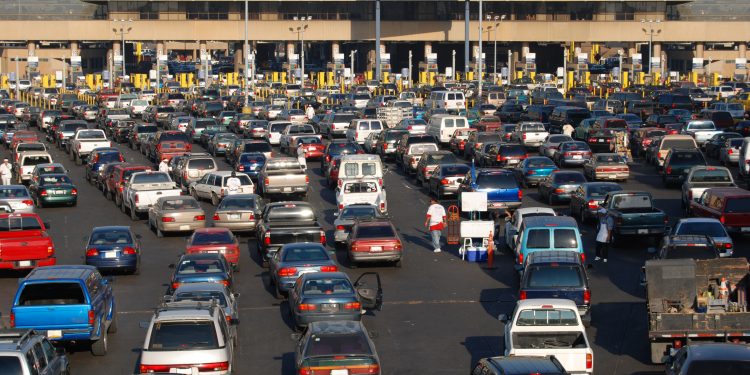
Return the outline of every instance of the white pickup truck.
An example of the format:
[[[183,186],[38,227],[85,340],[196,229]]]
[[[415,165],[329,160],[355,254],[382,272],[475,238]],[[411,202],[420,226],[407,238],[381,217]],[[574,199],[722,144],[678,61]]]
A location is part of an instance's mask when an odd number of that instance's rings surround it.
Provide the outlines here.
[[[156,202],[158,198],[168,196],[179,196],[182,192],[171,179],[167,172],[146,171],[142,172],[133,173],[123,187],[123,203],[121,207],[122,212],[130,215],[131,219],[134,221],[139,219],[139,215],[148,211],[151,206]]]
[[[336,199],[339,212],[347,206],[354,204],[371,204],[377,206],[381,214],[387,213],[387,209],[386,192],[381,186],[378,179],[366,179],[346,180],[336,189]]]
[[[570,374],[593,374],[594,354],[589,342],[575,302],[564,299],[529,299],[518,301],[513,314],[509,317],[503,314],[498,318],[505,323],[504,334],[504,356],[554,356]]]
[[[96,148],[111,147],[112,143],[107,139],[104,131],[100,129],[79,129],[70,140],[70,159],[75,161],[76,165],[81,165],[87,156]]]
[[[701,147],[711,138],[715,135],[723,132],[721,129],[717,129],[713,121],[707,120],[690,120],[682,129],[682,134],[689,135],[694,138],[697,144]]]
[[[543,144],[549,134],[542,123],[538,122],[522,122],[517,125],[516,129],[511,138],[527,148],[537,148]]]

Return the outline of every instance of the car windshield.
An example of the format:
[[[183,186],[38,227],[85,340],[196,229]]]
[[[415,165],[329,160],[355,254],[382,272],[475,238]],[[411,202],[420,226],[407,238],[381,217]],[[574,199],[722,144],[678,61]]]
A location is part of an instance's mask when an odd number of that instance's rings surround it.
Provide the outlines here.
[[[440,169],[442,169],[442,175],[445,176],[462,176],[466,174],[470,170],[469,166],[463,165],[447,165],[449,166],[444,166]]]
[[[588,151],[590,150],[588,146],[588,145],[582,142],[571,142],[567,143],[564,143],[561,148],[565,150],[572,151]]]
[[[674,149],[682,148],[691,149],[695,149],[697,148],[694,140],[692,139],[666,139],[662,141],[661,146],[661,150]]]
[[[624,159],[620,155],[616,154],[607,154],[603,155],[597,155],[595,160],[599,163],[625,163]]]
[[[192,245],[206,245],[225,244],[234,242],[230,231],[218,231],[216,232],[198,232],[193,234],[191,241]]]
[[[255,142],[251,143],[248,143],[244,145],[243,151],[246,152],[268,152],[272,151],[271,145],[269,143],[265,142]]]
[[[696,122],[698,123],[693,123],[689,124],[689,129],[692,130],[715,130],[715,125],[711,122]]]
[[[293,246],[289,248],[283,249],[282,261],[287,262],[299,262],[322,261],[326,261],[330,259],[326,251],[323,247],[314,246],[306,247],[299,247]]]
[[[692,175],[691,182],[731,182],[732,180],[731,176],[729,171],[724,169],[708,168],[704,169],[695,170]]]
[[[66,171],[64,167],[60,166],[45,166],[41,168],[40,169],[37,165],[37,173],[40,174],[45,174],[62,173],[66,173]]]
[[[92,130],[90,131],[86,130],[82,130],[77,133],[77,138],[80,139],[106,139],[104,132],[100,130]]]
[[[0,356],[0,375],[20,375],[24,374],[19,357],[14,355],[12,356]]]
[[[482,189],[517,189],[517,182],[513,174],[509,173],[489,173],[487,174],[479,174],[476,179],[477,188]]]
[[[524,285],[528,288],[575,288],[583,286],[583,279],[579,267],[574,265],[566,266],[562,266],[553,263],[552,265],[538,266],[531,266],[527,268],[526,284]]]
[[[176,302],[183,301],[191,301],[210,302],[213,300],[217,301],[220,306],[225,307],[227,306],[227,302],[225,294],[219,291],[201,291],[179,292],[179,289],[173,297],[172,301]]]
[[[256,205],[256,200],[252,198],[235,198],[227,197],[222,200],[217,209],[230,210],[251,210],[255,209]]]
[[[150,341],[148,346],[148,350],[153,351],[183,351],[215,349],[219,348],[218,340],[213,322],[210,320],[200,321],[192,320],[190,321],[172,321],[160,322],[152,326]]]
[[[183,275],[188,274],[192,274],[212,272],[225,272],[224,267],[220,260],[216,259],[201,259],[197,260],[187,260],[183,261],[178,265],[177,269],[177,273]]]
[[[566,135],[560,135],[558,136],[552,136],[548,139],[548,143],[560,143],[568,141],[572,141],[572,138]]]
[[[678,227],[675,234],[682,235],[707,235],[711,237],[728,237],[727,233],[722,224],[718,222],[708,222],[703,221],[699,222],[683,222]]]
[[[524,146],[518,145],[500,145],[498,152],[500,155],[509,156],[522,156],[526,155],[526,150]]]
[[[455,163],[459,162],[454,153],[438,153],[436,154],[429,154],[428,161],[427,159],[427,164],[438,164]]]
[[[47,281],[42,283],[33,283],[25,285],[19,295],[17,304],[21,306],[50,305],[72,305],[85,304],[86,300],[81,285],[77,282],[51,282]]]
[[[129,232],[124,230],[110,230],[106,231],[96,231],[93,233],[89,242],[90,245],[109,245],[126,244],[130,244],[133,242],[131,236]]]
[[[375,207],[369,206],[349,206],[344,208],[340,216],[341,219],[370,218],[373,218],[377,216],[377,212]]]
[[[344,278],[339,278],[335,279],[325,279],[307,280],[303,286],[303,292],[306,296],[323,295],[342,295],[353,294],[354,290],[350,282]]]
[[[360,226],[357,231],[355,236],[357,239],[372,238],[391,238],[395,237],[393,229],[391,225],[367,225],[363,226]]]

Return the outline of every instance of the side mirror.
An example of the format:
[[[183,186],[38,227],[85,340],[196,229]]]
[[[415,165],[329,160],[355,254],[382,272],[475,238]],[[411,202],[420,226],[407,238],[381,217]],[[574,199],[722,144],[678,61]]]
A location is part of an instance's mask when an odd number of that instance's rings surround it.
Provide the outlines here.
[[[239,298],[241,294],[238,292],[237,292],[232,295],[236,298]]]
[[[498,320],[504,323],[507,323],[509,321],[509,317],[505,314],[501,314],[498,316]]]
[[[290,334],[290,339],[296,342],[297,341],[301,340],[303,334],[296,332]]]

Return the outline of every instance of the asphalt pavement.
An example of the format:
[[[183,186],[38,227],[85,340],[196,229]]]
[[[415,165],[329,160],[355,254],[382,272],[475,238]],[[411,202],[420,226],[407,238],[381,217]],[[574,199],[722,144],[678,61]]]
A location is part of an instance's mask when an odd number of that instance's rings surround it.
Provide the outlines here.
[[[365,325],[378,336],[374,340],[381,359],[383,374],[468,374],[472,365],[482,357],[500,355],[502,351],[502,324],[497,319],[498,314],[511,312],[517,298],[518,280],[508,253],[495,257],[496,269],[487,269],[486,265],[462,261],[455,246],[437,254],[433,253],[424,225],[424,214],[429,202],[426,192],[392,166],[386,177],[389,213],[404,242],[405,259],[401,270],[385,264],[349,268],[344,251],[338,250],[338,258],[343,270],[353,277],[368,271],[378,271],[383,281],[384,303],[383,308],[364,317]],[[51,226],[50,232],[55,243],[59,264],[79,264],[83,262],[84,240],[94,226],[129,225],[142,237],[142,270],[140,275],[114,275],[113,287],[116,296],[120,330],[110,338],[110,351],[105,357],[93,357],[85,347],[70,353],[73,373],[121,375],[137,373],[139,353],[146,332],[138,323],[148,321],[165,292],[171,271],[168,267],[185,248],[185,236],[157,238],[143,220],[133,222],[84,179],[84,168],[75,166],[63,152],[53,147],[51,153],[55,161],[65,164],[73,181],[78,185],[79,198],[77,207],[45,208],[36,210]],[[594,366],[597,374],[663,374],[663,366],[650,365],[644,290],[639,284],[640,269],[647,256],[648,242],[635,239],[626,246],[611,249],[609,263],[596,262],[589,271],[592,289],[592,326],[586,331],[595,351]],[[287,303],[276,300],[269,291],[267,271],[260,266],[255,254],[255,238],[242,237],[241,271],[235,275],[236,291],[240,293],[240,346],[235,362],[236,374],[294,374],[294,342]],[[665,189],[652,167],[636,162],[631,168],[631,179],[623,185],[626,190],[644,190],[652,193],[657,206],[666,211],[673,222],[681,215],[678,189]],[[310,201],[317,210],[331,242],[336,197],[326,186],[317,161],[308,164],[311,184]],[[0,273],[0,308],[5,326],[20,273]],[[581,226],[588,260],[593,259],[595,229],[590,224]],[[524,190],[523,201],[525,207],[542,205],[535,188]],[[138,152],[119,144],[127,160],[134,163],[150,163]],[[736,239],[735,256],[747,256],[750,251],[747,241]],[[209,202],[201,202],[209,218],[214,209]],[[567,205],[554,206],[562,214],[568,213]],[[217,158],[222,169],[228,169],[222,158]]]

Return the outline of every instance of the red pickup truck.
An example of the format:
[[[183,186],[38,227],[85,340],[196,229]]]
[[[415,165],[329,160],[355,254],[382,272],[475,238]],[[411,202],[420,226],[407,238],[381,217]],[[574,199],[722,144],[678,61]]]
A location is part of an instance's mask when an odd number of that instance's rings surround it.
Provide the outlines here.
[[[48,266],[56,264],[54,245],[51,238],[47,232],[48,224],[43,223],[41,219],[37,214],[29,213],[10,213],[8,214],[0,214],[0,269],[28,269],[40,266]]]
[[[750,191],[735,187],[721,187],[719,188],[710,188],[705,190],[698,201],[691,201],[689,209],[692,216],[699,217],[715,218],[723,224],[728,232],[741,233],[750,233]]]

